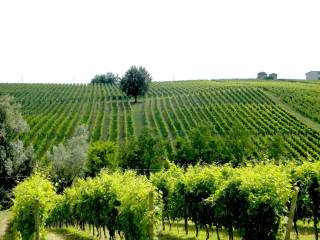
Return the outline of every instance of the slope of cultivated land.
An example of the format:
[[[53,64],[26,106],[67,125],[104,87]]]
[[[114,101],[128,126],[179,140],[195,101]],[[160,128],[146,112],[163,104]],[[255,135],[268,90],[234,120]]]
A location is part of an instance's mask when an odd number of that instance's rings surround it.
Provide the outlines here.
[[[303,80],[295,81],[273,81],[267,80],[263,81],[255,80],[256,81],[250,80],[230,81],[227,80],[223,81],[224,85],[233,86],[260,87],[275,95],[277,97],[284,103],[288,105],[305,116],[316,122],[320,123],[320,80],[308,81]]]
[[[216,134],[225,135],[234,126],[240,126],[251,131],[257,148],[262,147],[275,135],[281,135],[285,137],[290,156],[295,159],[320,159],[320,133],[307,125],[270,96],[270,92],[291,107],[301,112],[294,103],[303,101],[298,97],[290,102],[285,101],[284,93],[299,89],[318,91],[320,84],[311,82],[255,81],[207,81],[154,82],[151,86],[148,95],[144,98],[139,99],[139,103],[133,104],[127,99],[115,85],[100,86],[96,85],[28,84],[0,84],[0,94],[9,94],[13,96],[21,103],[23,114],[30,126],[30,132],[21,137],[25,145],[32,143],[38,158],[43,157],[52,146],[64,141],[71,135],[76,126],[86,123],[90,132],[90,141],[109,140],[124,144],[131,136],[136,136],[146,127],[153,129],[154,134],[161,136],[164,140],[170,142],[168,148],[173,148],[176,137],[180,136],[185,137],[191,129],[202,124],[211,124]],[[320,104],[315,106],[316,102],[310,101],[307,109],[319,108]],[[257,150],[256,156],[259,157],[259,150]]]

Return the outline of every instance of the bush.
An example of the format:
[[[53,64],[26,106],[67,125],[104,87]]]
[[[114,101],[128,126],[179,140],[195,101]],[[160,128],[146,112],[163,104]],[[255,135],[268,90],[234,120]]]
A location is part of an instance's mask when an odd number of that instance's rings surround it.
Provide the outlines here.
[[[117,166],[117,160],[118,148],[116,144],[111,142],[95,142],[90,145],[88,151],[86,163],[86,175],[89,176],[93,177],[97,175],[100,171],[100,170],[104,168],[113,169]]]

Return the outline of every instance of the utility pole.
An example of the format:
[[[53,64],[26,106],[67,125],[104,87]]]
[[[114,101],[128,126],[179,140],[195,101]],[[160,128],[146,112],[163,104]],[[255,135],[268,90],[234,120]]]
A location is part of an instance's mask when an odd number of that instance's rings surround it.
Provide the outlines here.
[[[148,227],[149,238],[150,240],[154,239],[154,228],[153,224],[154,218],[154,196],[153,189],[152,187],[148,195],[149,207],[149,211],[151,216],[151,220]]]
[[[35,202],[34,216],[35,218],[35,240],[40,240],[40,218],[39,214],[40,210],[39,212],[40,204],[39,199],[36,199]]]
[[[284,240],[290,240],[290,235],[293,222],[295,211],[296,206],[297,204],[297,200],[299,192],[299,188],[297,187],[295,187],[292,198],[291,203],[290,210],[289,214],[288,221],[286,228],[286,231]]]

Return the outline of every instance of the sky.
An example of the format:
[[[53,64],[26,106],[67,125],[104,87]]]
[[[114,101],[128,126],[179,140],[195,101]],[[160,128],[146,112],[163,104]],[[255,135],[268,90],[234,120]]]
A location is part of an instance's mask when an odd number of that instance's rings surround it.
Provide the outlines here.
[[[142,65],[149,71],[155,81],[202,79],[255,78],[258,71],[277,72],[279,78],[297,79],[305,78],[305,73],[311,70],[320,70],[320,27],[319,23],[320,1],[316,0],[27,0],[0,0],[0,82],[82,83],[87,83],[97,74],[112,72],[122,76],[131,65]]]

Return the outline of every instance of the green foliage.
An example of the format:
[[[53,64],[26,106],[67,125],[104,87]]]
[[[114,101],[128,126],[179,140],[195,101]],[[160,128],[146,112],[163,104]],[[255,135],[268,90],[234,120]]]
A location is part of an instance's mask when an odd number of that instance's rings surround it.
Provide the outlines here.
[[[56,182],[58,192],[62,192],[65,187],[71,186],[71,185],[75,178],[83,176],[84,174],[85,163],[87,155],[88,143],[88,133],[87,129],[85,125],[82,125],[76,129],[72,137],[67,141],[65,145],[60,143],[58,146],[54,146],[52,152],[48,154],[48,159],[52,166],[51,172],[53,181]]]
[[[109,72],[106,74],[97,75],[91,80],[91,84],[116,84],[119,79],[118,75],[117,75],[113,73]]]
[[[66,189],[60,200],[51,214],[49,224],[57,224],[66,221],[74,225],[80,225],[89,224],[96,228],[106,227],[111,237],[114,238],[116,231],[121,231],[124,235],[125,239],[148,239],[148,225],[157,220],[151,216],[157,217],[157,207],[150,213],[149,204],[149,193],[152,189],[151,183],[143,176],[139,176],[134,173],[129,171],[124,173],[116,172],[111,174],[106,171],[102,171],[96,178],[90,178],[78,181],[73,187]],[[157,195],[155,195],[155,200],[157,199]]]
[[[141,129],[149,127],[153,133],[165,142],[169,159],[173,160],[177,137],[187,138],[191,130],[202,125],[210,125],[210,131],[217,142],[214,152],[219,158],[214,157],[214,162],[222,163],[232,161],[234,165],[244,164],[240,161],[235,161],[236,157],[226,159],[219,149],[220,143],[235,125],[249,133],[253,151],[251,157],[245,156],[245,161],[253,159],[260,160],[266,158],[274,158],[275,152],[271,153],[268,149],[273,141],[279,137],[283,139],[283,152],[276,161],[292,161],[301,162],[305,160],[315,161],[320,158],[319,142],[320,134],[297,119],[290,111],[286,111],[270,98],[270,91],[281,98],[291,91],[298,93],[302,90],[305,96],[312,94],[313,98],[320,89],[320,84],[312,82],[256,81],[183,81],[179,82],[152,82],[149,86],[149,90],[143,105],[131,105],[127,98],[117,85],[109,84],[0,84],[0,94],[11,94],[23,106],[22,111],[30,127],[30,132],[20,135],[14,135],[14,139],[21,138],[25,147],[33,144],[36,157],[41,165],[45,165],[46,152],[56,146],[70,139],[75,128],[84,123],[88,126],[89,134],[91,142],[108,140],[116,142],[121,146],[127,142],[128,138],[140,136]],[[316,109],[318,105],[315,99],[308,101],[297,96],[299,103],[303,104],[302,109]],[[287,103],[293,107],[300,105],[295,102],[296,95],[292,95],[292,101]],[[277,88],[280,93],[276,94]],[[312,115],[317,113],[313,111]]]
[[[30,240],[34,236],[35,230],[35,218],[34,214],[35,204],[35,200],[38,199],[40,203],[40,207],[39,211],[40,217],[40,227],[43,234],[45,229],[46,221],[51,210],[55,205],[56,196],[55,191],[53,186],[50,182],[39,175],[36,174],[27,179],[23,182],[18,185],[13,191],[15,199],[13,209],[12,207],[14,225],[18,232],[21,234],[22,240]]]
[[[172,201],[172,195],[173,189],[178,180],[182,180],[184,175],[182,169],[171,163],[168,169],[164,169],[157,173],[151,175],[151,181],[154,186],[155,186],[162,197],[162,202],[163,206],[162,211],[161,217],[162,215],[162,223],[164,227],[164,221],[167,220],[178,218],[182,216],[182,214],[180,214],[179,207],[177,207],[174,204],[180,203],[176,201]]]
[[[97,175],[100,171],[100,170],[104,168],[113,169],[117,166],[118,147],[115,143],[111,142],[94,142],[89,146],[85,169],[86,167],[86,175],[93,177]]]
[[[183,170],[172,165],[168,171],[162,171],[152,176],[151,180],[158,190],[163,196],[163,220],[177,220],[184,219],[186,233],[188,230],[188,220],[192,220],[195,223],[197,235],[199,228],[205,228],[208,234],[211,226],[216,226],[218,229],[222,227],[227,229],[231,238],[234,229],[238,230],[243,239],[275,239],[279,228],[280,220],[290,196],[291,192],[290,174],[281,166],[270,164],[236,168],[232,168],[228,166],[219,167],[215,166],[201,166],[189,167],[184,174]]]
[[[58,226],[64,222],[82,229],[88,224],[95,229],[107,228],[110,235],[114,237],[118,230],[124,239],[148,239],[148,225],[161,219],[164,227],[166,221],[176,221],[185,220],[185,230],[188,231],[188,221],[194,222],[197,235],[200,229],[205,229],[209,238],[211,226],[215,226],[218,233],[221,228],[226,228],[231,239],[235,229],[242,239],[266,239],[275,240],[278,233],[281,219],[288,211],[287,206],[291,197],[293,186],[299,185],[300,191],[300,201],[308,201],[308,205],[312,211],[318,210],[320,169],[319,162],[313,163],[306,162],[300,166],[290,165],[260,164],[251,166],[235,168],[228,166],[189,166],[186,170],[171,164],[168,170],[163,170],[152,175],[149,181],[145,176],[129,171],[123,173],[118,171],[111,173],[103,170],[97,177],[78,181],[71,187],[66,189],[62,195],[55,196],[51,184],[37,175],[20,184],[15,190],[16,198],[16,203],[14,207],[15,216],[22,221],[32,224],[34,216],[30,211],[23,212],[27,205],[29,209],[36,196],[48,204],[42,204],[44,211],[43,223],[53,226]],[[149,209],[149,192],[153,189],[153,185],[156,189],[155,199],[155,208]],[[303,216],[308,220],[315,217],[318,212],[312,212],[311,216]],[[32,233],[20,227],[20,233],[24,232],[25,236]],[[298,211],[302,210],[298,206]]]
[[[128,96],[131,96],[135,98],[135,102],[137,102],[137,97],[140,96],[144,96],[148,90],[150,84],[152,80],[151,76],[144,67],[140,66],[141,67],[131,66],[129,70],[125,73],[120,82],[120,87],[123,92]]]
[[[295,217],[294,221],[296,227],[296,222],[299,220],[308,220],[312,219],[314,223],[315,233],[315,237],[318,233],[317,225],[320,219],[320,162],[313,163],[305,162],[301,166],[297,167],[293,167],[291,170],[292,180],[299,188],[299,192],[297,204],[297,208]]]
[[[276,86],[268,87],[269,92],[270,91],[278,97],[284,102],[304,115],[313,120],[320,123],[320,114],[319,109],[320,111],[319,82],[314,80],[313,82],[295,83],[283,83]]]
[[[33,149],[31,145],[26,149],[24,149],[23,143],[14,137],[27,131],[28,131],[28,126],[26,122],[23,118],[20,112],[20,105],[15,103],[14,98],[7,96],[0,96],[0,175],[2,179],[0,179],[0,203],[4,208],[8,208],[12,204],[11,199],[11,190],[18,182],[30,174],[35,164],[35,161],[33,157]]]
[[[139,171],[144,171],[149,179],[151,169],[160,169],[167,166],[167,160],[165,157],[165,147],[161,139],[152,135],[152,133],[149,129],[145,129],[141,134],[138,139],[132,139],[121,149],[120,154],[120,167],[127,169],[136,169]]]
[[[205,125],[192,129],[188,139],[177,138],[176,151],[174,158],[174,162],[181,166],[203,164],[220,163],[218,164],[230,163],[234,166],[244,165],[246,161],[252,159],[255,148],[254,144],[252,141],[252,135],[247,131],[237,126],[235,126],[224,135],[220,135],[212,133],[212,126],[208,125]]]

